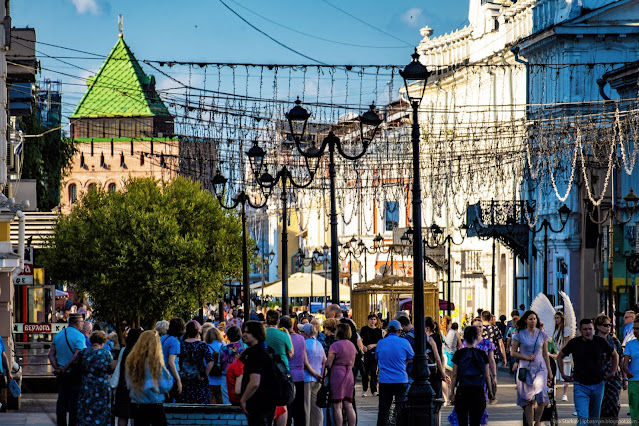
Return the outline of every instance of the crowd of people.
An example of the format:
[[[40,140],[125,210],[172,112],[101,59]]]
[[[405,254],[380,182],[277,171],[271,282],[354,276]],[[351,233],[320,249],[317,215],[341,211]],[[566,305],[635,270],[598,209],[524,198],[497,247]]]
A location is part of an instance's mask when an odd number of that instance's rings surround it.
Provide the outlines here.
[[[314,316],[306,312],[282,316],[278,309],[252,311],[248,322],[242,321],[242,311],[232,310],[225,317],[202,324],[177,318],[156,322],[154,330],[127,329],[123,345],[75,313],[68,316],[68,327],[54,337],[49,357],[60,384],[56,410],[59,425],[112,424],[160,425],[167,424],[162,403],[229,404],[241,407],[251,425],[327,425],[356,424],[355,381],[361,373],[362,397],[379,397],[377,425],[401,424],[407,414],[407,395],[414,377],[415,332],[409,313],[400,310],[391,320],[372,313],[360,329],[337,304]],[[575,414],[583,425],[598,419],[615,420],[619,417],[621,391],[628,389],[631,419],[639,416],[639,316],[629,310],[624,317],[623,343],[612,334],[612,320],[604,314],[579,321],[579,335],[571,339],[562,312],[555,313],[553,325],[543,325],[535,311],[522,309],[512,311],[510,322],[502,315],[498,320],[489,311],[480,311],[477,317],[465,321],[463,329],[445,315],[439,323],[431,317],[424,318],[429,380],[436,397],[455,407],[447,419],[451,425],[488,425],[488,406],[497,402],[498,367],[506,368],[516,377],[517,403],[523,410],[524,424],[540,426],[544,412],[550,405],[556,379],[563,390],[562,401],[568,401],[567,387],[572,382]],[[290,403],[278,406],[273,396],[279,362],[292,380],[295,391]],[[318,403],[320,393],[328,391],[328,407]]]

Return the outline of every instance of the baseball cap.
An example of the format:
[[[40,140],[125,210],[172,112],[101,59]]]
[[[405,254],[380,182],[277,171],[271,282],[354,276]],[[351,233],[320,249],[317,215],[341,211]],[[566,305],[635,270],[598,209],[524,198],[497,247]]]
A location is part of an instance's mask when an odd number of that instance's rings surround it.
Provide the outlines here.
[[[312,332],[312,325],[309,323],[302,325],[299,328],[306,334],[310,336]]]
[[[396,320],[391,320],[388,326],[388,331],[391,332],[396,332],[400,330],[401,330],[401,326],[400,322]]]

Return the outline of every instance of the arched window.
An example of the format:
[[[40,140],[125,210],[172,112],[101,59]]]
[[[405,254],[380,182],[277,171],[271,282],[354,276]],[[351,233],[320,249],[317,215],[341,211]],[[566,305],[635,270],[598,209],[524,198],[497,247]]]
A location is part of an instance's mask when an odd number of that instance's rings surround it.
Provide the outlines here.
[[[88,191],[95,191],[96,189],[96,184],[94,183],[92,183],[88,185]]]
[[[110,183],[108,186],[108,191],[112,191],[115,192],[116,190],[116,184],[114,183]]]
[[[77,188],[76,184],[70,184],[68,187],[68,193],[69,199],[71,203],[75,203],[77,200]]]

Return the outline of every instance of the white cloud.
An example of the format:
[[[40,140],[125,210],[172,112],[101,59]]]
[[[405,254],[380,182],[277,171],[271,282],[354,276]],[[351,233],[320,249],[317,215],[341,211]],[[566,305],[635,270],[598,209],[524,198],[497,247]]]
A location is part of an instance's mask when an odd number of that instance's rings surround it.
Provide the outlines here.
[[[415,27],[420,25],[420,19],[422,15],[422,9],[418,8],[411,8],[404,12],[401,16],[401,20],[407,24]]]
[[[78,14],[83,14],[88,13],[96,15],[99,13],[99,8],[97,4],[96,0],[71,0],[75,7]]]

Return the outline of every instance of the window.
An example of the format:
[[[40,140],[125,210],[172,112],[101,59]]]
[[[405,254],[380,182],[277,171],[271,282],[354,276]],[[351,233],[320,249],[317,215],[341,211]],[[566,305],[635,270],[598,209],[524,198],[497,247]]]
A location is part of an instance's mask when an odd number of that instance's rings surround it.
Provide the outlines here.
[[[399,203],[396,201],[385,201],[385,231],[391,231],[399,225]]]
[[[80,159],[80,167],[83,168],[85,167],[85,161],[84,154],[85,153],[81,152]]]
[[[95,191],[96,189],[96,184],[94,183],[92,183],[88,185],[88,191]]]
[[[116,184],[114,183],[110,183],[108,186],[108,191],[110,191],[115,192],[116,190]]]
[[[68,187],[68,196],[71,203],[75,203],[77,200],[77,188],[76,184],[70,184]]]
[[[104,154],[101,151],[100,162],[100,167],[106,167],[105,162]]]
[[[126,166],[125,162],[125,158],[123,152],[121,152],[120,159],[120,167],[124,168]]]
[[[461,260],[462,270],[462,274],[478,274],[483,272],[481,262],[482,252],[477,250],[466,250],[461,252],[462,256],[462,262]]]

